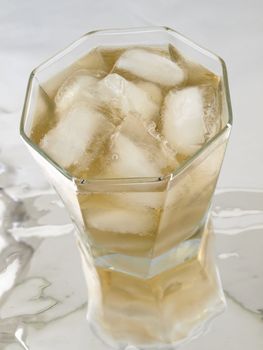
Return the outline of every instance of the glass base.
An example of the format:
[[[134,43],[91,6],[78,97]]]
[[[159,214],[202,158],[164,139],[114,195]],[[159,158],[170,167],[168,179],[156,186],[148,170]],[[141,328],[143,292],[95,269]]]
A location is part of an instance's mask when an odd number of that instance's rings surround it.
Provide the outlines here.
[[[141,270],[141,259],[126,257],[128,267],[133,266],[132,275],[130,267],[126,274],[124,260],[120,259],[122,272],[109,267],[111,256],[98,259],[94,264],[83,244],[79,242],[80,251],[82,256],[83,268],[87,283],[89,298],[87,317],[91,327],[98,336],[111,347],[123,350],[132,345],[140,349],[173,348],[177,345],[199,335],[205,331],[210,321],[225,309],[225,301],[216,267],[213,258],[213,232],[210,225],[202,234],[198,233],[190,240],[183,242],[181,246],[154,260],[151,266],[151,274],[146,278],[140,274]],[[115,256],[115,267],[119,257]],[[183,256],[187,257],[184,261]]]

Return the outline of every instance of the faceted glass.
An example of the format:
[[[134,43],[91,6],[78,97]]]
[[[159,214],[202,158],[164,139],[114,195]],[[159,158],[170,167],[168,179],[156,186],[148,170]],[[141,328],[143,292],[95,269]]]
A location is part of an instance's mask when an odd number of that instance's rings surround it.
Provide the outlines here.
[[[172,345],[199,333],[203,325],[215,314],[224,308],[224,299],[211,250],[212,229],[209,223],[209,209],[223,159],[232,123],[232,118],[225,64],[221,58],[200,47],[173,30],[165,27],[150,27],[148,28],[105,30],[90,32],[34,70],[30,77],[21,124],[21,134],[30,151],[45,173],[49,181],[63,201],[77,229],[77,237],[83,262],[83,267],[89,294],[88,319],[97,333],[112,345],[123,348],[127,345],[135,345],[140,347]],[[66,75],[74,71],[74,63],[98,46],[115,46],[146,45],[155,46],[172,44],[187,58],[202,65],[221,78],[221,130],[196,153],[171,174],[159,178],[137,177],[111,179],[77,178],[72,176],[52,160],[30,137],[36,118],[39,124],[46,114],[58,87]]]

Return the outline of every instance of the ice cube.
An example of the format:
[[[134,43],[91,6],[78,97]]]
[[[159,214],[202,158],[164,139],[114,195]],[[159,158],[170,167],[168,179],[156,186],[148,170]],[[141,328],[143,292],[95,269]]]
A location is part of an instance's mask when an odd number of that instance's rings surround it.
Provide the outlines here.
[[[130,113],[136,113],[145,120],[152,120],[158,115],[159,111],[159,107],[153,100],[148,92],[117,74],[110,74],[100,81],[98,85],[98,96],[100,100],[110,108],[112,107],[116,110],[118,110],[122,113],[122,117],[126,116]]]
[[[203,86],[196,86],[192,87],[188,87],[181,90],[173,90],[169,92],[164,101],[162,133],[168,141],[171,146],[180,153],[189,156],[196,152],[204,143],[218,131],[218,126],[220,129],[220,123],[215,124],[215,120],[220,120],[216,107],[217,103],[215,95],[211,92],[209,87]]]
[[[129,234],[137,234],[141,236],[150,235],[155,229],[159,219],[159,213],[154,210],[155,209],[141,207],[139,208],[133,203],[124,202],[119,200],[119,192],[109,192],[107,193],[88,193],[79,197],[84,219],[89,230],[92,236],[98,238],[103,236],[96,231],[96,230],[108,232],[108,236],[104,238],[103,243],[106,243],[105,240],[113,240],[119,237],[112,233]],[[120,240],[119,244],[124,245]]]
[[[146,209],[137,210],[129,208],[125,209],[112,206],[112,208],[92,208],[87,212],[85,217],[87,222],[89,226],[98,230],[118,233],[123,234],[137,234],[142,236],[149,234],[155,229],[156,225],[156,220],[153,211],[150,209],[146,210]]]
[[[121,203],[127,206],[127,203],[134,206],[139,207],[147,207],[157,209],[157,208],[161,208],[163,204],[165,196],[165,192],[125,192],[121,193],[117,193],[115,194],[115,198]]]
[[[106,73],[108,70],[108,66],[105,61],[99,49],[97,48],[96,48],[80,59],[75,63],[75,65],[82,68],[95,70],[99,71],[103,71]]]
[[[107,176],[118,177],[154,177],[161,176],[171,171],[176,166],[176,162],[174,154],[166,153],[161,140],[157,135],[150,133],[147,127],[148,125],[134,115],[130,115],[123,121],[120,128],[113,136],[107,163],[109,164]]]
[[[69,77],[75,75],[75,73],[81,70],[85,70],[91,75],[98,78],[101,78],[106,75],[110,67],[106,63],[99,49],[95,49],[88,53],[88,54],[61,71],[53,76],[53,77],[43,84],[41,84],[44,89],[50,98],[54,98],[58,90],[65,80],[65,77]]]
[[[209,85],[204,85],[201,87],[203,96],[204,112],[204,119],[206,127],[206,136],[207,140],[212,138],[220,130],[221,126],[221,112],[220,89],[220,82],[216,81],[218,83],[214,82],[215,86]]]
[[[183,82],[185,74],[182,68],[175,62],[170,60],[166,57],[143,49],[131,49],[125,51],[120,57],[117,61],[114,67],[114,71],[118,72],[121,71],[128,72],[132,74],[137,77],[165,86],[174,86],[179,84]]]
[[[151,100],[159,106],[161,105],[162,99],[162,93],[160,88],[155,84],[150,82],[143,81],[139,81],[135,83],[139,88],[143,89],[148,95]]]
[[[161,175],[161,171],[158,166],[148,158],[148,155],[145,151],[126,136],[121,134],[115,136],[114,143],[112,147],[112,161],[110,165],[110,172],[112,175],[112,177],[152,177]]]
[[[93,142],[97,138],[110,133],[113,129],[112,125],[103,115],[87,104],[82,103],[72,107],[63,118],[59,120],[58,124],[46,134],[40,143],[40,147],[56,162],[61,166],[67,168],[72,165],[77,163],[82,156],[84,156],[87,149]],[[94,148],[92,152],[96,151]]]
[[[197,62],[189,60],[185,57],[184,57],[180,51],[170,44],[169,44],[168,48],[171,59],[178,63],[184,70],[187,76],[185,77],[187,81],[187,85],[191,86],[203,84],[207,84],[211,85],[217,89],[220,82],[220,78],[216,75],[203,66]]]
[[[77,71],[67,78],[64,82],[59,88],[55,97],[55,101],[56,109],[58,113],[63,115],[67,109],[71,107],[75,102],[87,100],[93,97],[96,85],[98,78],[92,76],[88,70],[83,69]]]

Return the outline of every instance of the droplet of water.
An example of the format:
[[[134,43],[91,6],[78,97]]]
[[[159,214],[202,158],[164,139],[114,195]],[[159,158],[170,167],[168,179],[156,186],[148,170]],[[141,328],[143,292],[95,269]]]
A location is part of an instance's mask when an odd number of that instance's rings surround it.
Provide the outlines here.
[[[129,345],[124,349],[127,350],[140,350],[136,347],[131,345]]]
[[[6,170],[6,166],[2,163],[0,163],[0,174],[3,174]]]
[[[218,258],[221,259],[226,259],[234,257],[235,258],[239,258],[239,254],[235,252],[230,252],[232,253],[222,253],[218,255]]]

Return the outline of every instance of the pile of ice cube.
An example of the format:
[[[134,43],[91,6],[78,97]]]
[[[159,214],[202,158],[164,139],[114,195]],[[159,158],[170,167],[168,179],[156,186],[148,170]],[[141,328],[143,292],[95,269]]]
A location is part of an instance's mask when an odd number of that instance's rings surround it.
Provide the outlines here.
[[[72,171],[73,175],[114,178],[127,177],[153,177],[166,175],[176,169],[178,165],[177,155],[191,156],[210,138],[217,132],[218,128],[211,128],[211,121],[217,117],[217,91],[207,84],[187,86],[187,67],[181,62],[177,62],[167,54],[143,48],[130,48],[123,52],[119,57],[111,70],[107,72],[107,68],[99,51],[96,52],[102,65],[99,69],[99,74],[93,69],[80,69],[66,79],[57,92],[55,99],[55,106],[57,122],[55,127],[45,134],[40,143],[40,147],[60,166]]]

